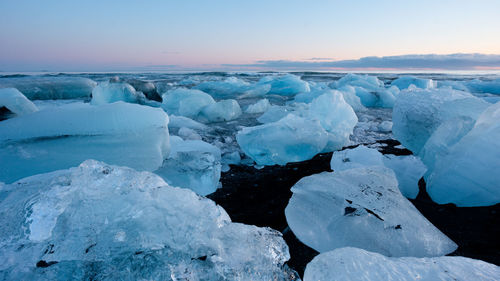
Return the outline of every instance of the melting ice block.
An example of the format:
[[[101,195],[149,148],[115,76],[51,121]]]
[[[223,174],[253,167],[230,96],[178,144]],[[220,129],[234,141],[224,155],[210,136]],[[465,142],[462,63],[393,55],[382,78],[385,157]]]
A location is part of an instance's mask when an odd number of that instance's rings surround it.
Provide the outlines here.
[[[200,113],[198,118],[200,121],[211,122],[220,122],[229,121],[238,118],[242,113],[241,109],[237,101],[233,99],[227,99],[229,100],[224,100],[208,105],[202,109]]]
[[[466,128],[467,134],[460,138],[460,132],[465,129],[451,127],[444,136],[449,137],[444,142],[453,143],[459,137],[459,141],[443,150],[427,147],[426,152],[430,154],[434,151],[440,155],[433,160],[433,169],[426,177],[427,191],[434,201],[441,204],[448,203],[453,203],[459,206],[485,206],[500,203],[500,173],[498,173],[498,165],[500,157],[500,109],[500,101],[486,109],[479,117],[470,131]]]
[[[138,92],[129,84],[121,82],[103,82],[98,85],[93,89],[92,93],[92,97],[91,104],[98,105],[120,101],[132,103],[138,103],[145,100],[144,94]]]
[[[372,166],[338,171],[331,173],[325,172],[303,178],[292,187],[293,194],[285,210],[286,219],[291,229],[299,240],[321,253],[344,247],[357,247],[391,256],[410,256],[421,257],[445,255],[454,251],[458,246],[443,234],[418,212],[416,208],[399,192],[397,179],[391,169],[379,166]]]
[[[289,74],[282,76],[266,76],[261,79],[256,85],[270,85],[271,87],[267,94],[271,94],[285,96],[293,96],[299,93],[304,92],[310,92],[310,87],[308,82],[301,80],[299,76]]]
[[[212,81],[202,82],[193,88],[200,90],[209,94],[215,98],[220,99],[225,99],[239,97],[251,97],[262,96],[269,92],[271,86],[262,84],[251,84],[240,79],[236,77],[230,77],[225,80],[221,81]]]
[[[283,165],[289,162],[295,162],[307,160],[323,150],[328,141],[328,134],[317,120],[312,120],[299,117],[292,114],[290,114],[278,121],[258,126],[245,128],[237,133],[236,139],[241,149],[259,165]]]
[[[74,166],[89,158],[101,160],[142,170],[152,171],[160,167],[164,159],[168,155],[169,149],[168,117],[163,110],[129,103],[119,102],[100,106],[94,106],[87,104],[72,104],[44,110],[10,119],[0,122],[0,180],[8,183],[27,176]]]
[[[163,99],[162,106],[167,113],[171,114],[184,116],[190,118],[196,118],[203,108],[211,104],[215,104],[215,100],[209,95],[199,90],[188,89],[184,88],[178,88],[176,89],[170,90],[163,94],[162,99]]]
[[[162,165],[155,173],[159,175],[168,183],[172,185],[191,189],[200,195],[207,195],[214,192],[218,187],[221,174],[221,151],[216,147],[200,140],[183,140],[179,137],[171,136],[171,152],[167,159],[165,159]]]
[[[28,99],[33,100],[40,99],[44,100],[51,99],[66,99],[89,98],[93,89],[97,83],[87,78],[77,77],[40,76],[36,77],[32,76],[28,76],[24,77],[20,77],[0,78],[0,88],[16,88],[24,94]]]
[[[148,172],[138,172],[129,168],[114,166],[88,159],[77,167],[22,179],[15,184],[4,186],[0,192],[0,245],[2,245],[0,270],[2,277],[8,280],[83,280],[91,278],[99,280],[289,280],[293,272],[283,264],[289,259],[288,248],[280,233],[269,228],[261,228],[232,222],[226,212],[212,201],[197,195],[190,190],[168,186],[160,177]]]
[[[415,199],[419,191],[418,182],[424,175],[427,169],[420,159],[412,155],[402,156],[390,155],[383,155],[377,150],[361,145],[353,149],[346,149],[341,151],[337,151],[332,155],[331,164],[331,169],[335,171],[340,171],[355,168],[374,166],[384,166],[393,170],[397,178],[399,189],[404,196],[408,198]]]
[[[431,79],[418,78],[413,76],[404,76],[396,79],[391,82],[391,85],[396,86],[401,90],[403,90],[409,88],[411,84],[412,85],[416,86],[417,88],[426,89],[432,88],[436,87],[436,82],[435,82]]]
[[[347,85],[351,86],[355,86],[363,88],[369,91],[374,91],[378,90],[382,87],[384,87],[384,83],[375,76],[366,75],[362,75],[350,73],[340,79],[329,84],[330,88],[340,88]]]
[[[475,79],[464,83],[471,92],[482,93],[500,94],[500,79],[486,80],[481,80]]]
[[[3,106],[12,113],[18,116],[38,111],[38,108],[20,92],[14,88],[4,88],[0,90],[0,110]],[[0,115],[0,121],[2,118]]]
[[[418,155],[429,138],[439,125],[446,120],[457,118],[470,118],[475,120],[490,104],[466,92],[459,91],[446,88],[424,90],[418,89],[412,89],[404,91],[399,94],[393,109],[393,134],[402,144]]]
[[[332,280],[357,281],[389,280],[408,281],[420,280],[423,281],[446,281],[450,280],[463,281],[475,280],[490,281],[498,280],[498,276],[500,276],[500,267],[478,260],[456,256],[451,257],[419,258],[409,257],[393,258],[355,248],[346,247],[321,254],[315,257],[307,266],[304,275],[304,281]]]
[[[263,113],[267,111],[271,106],[271,105],[268,99],[264,99],[260,100],[254,104],[249,105],[245,110],[246,113],[253,114]]]

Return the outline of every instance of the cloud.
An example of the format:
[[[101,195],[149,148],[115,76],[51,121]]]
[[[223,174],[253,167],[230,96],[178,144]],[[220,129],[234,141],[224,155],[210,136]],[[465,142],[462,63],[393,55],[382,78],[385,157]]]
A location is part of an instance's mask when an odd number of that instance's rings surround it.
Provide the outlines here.
[[[252,64],[232,65],[223,65],[229,67],[242,67],[259,68],[282,69],[376,69],[433,69],[456,70],[461,70],[483,68],[500,68],[500,55],[475,54],[460,54],[438,55],[434,54],[416,55],[387,56],[381,57],[364,57],[356,60],[320,61],[301,61],[279,60],[258,61]]]

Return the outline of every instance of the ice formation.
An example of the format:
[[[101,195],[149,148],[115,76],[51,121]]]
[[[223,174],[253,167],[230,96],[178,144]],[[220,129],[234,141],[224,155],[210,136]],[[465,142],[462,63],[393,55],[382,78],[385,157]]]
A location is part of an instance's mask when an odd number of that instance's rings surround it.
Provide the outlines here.
[[[245,128],[239,132],[236,136],[237,141],[243,151],[255,161],[259,165],[283,165],[289,162],[296,162],[309,159],[323,150],[328,141],[328,134],[318,121],[303,118],[290,114],[278,121],[258,126]]]
[[[4,107],[12,113],[18,116],[31,113],[38,111],[38,108],[20,92],[14,88],[2,88],[0,91],[0,109]],[[0,120],[2,119],[0,115]]]
[[[209,95],[199,90],[188,89],[184,88],[178,88],[168,91],[162,95],[163,103],[162,101],[162,106],[166,112],[170,115],[171,114],[184,116],[190,118],[196,118],[203,108],[211,104],[215,104],[215,100]]]
[[[71,104],[50,109],[44,110],[10,119],[0,122],[0,180],[8,183],[27,176],[75,166],[87,159],[95,159],[114,164],[127,166],[140,170],[152,171],[160,167],[169,150],[168,116],[160,109],[120,102],[98,106],[94,106],[87,104]]]
[[[132,79],[125,81],[129,84],[137,91],[142,92],[145,96],[148,99],[160,102],[162,101],[162,99],[158,92],[154,83],[146,81],[144,81],[136,79]]]
[[[470,81],[464,82],[467,87],[471,92],[482,93],[500,94],[500,80],[498,77],[497,79],[487,80],[483,80],[475,79]]]
[[[360,87],[365,89],[369,91],[376,91],[384,87],[384,83],[375,76],[366,75],[362,75],[350,73],[336,81],[330,83],[330,87],[335,88],[340,88],[347,85],[352,86]]]
[[[189,190],[169,186],[160,177],[148,172],[137,172],[129,168],[108,165],[98,161],[88,160],[77,167],[22,179],[13,185],[6,185],[1,189],[0,220],[0,246],[2,244],[0,274],[5,280],[172,280],[290,280],[294,273],[283,264],[289,259],[288,248],[280,233],[268,228],[261,228],[232,222],[226,212],[210,200],[199,196]]]
[[[435,143],[439,144],[432,148],[426,145],[426,155],[432,154],[437,155],[432,161],[432,169],[426,177],[427,191],[434,201],[441,204],[448,203],[453,203],[459,206],[485,206],[500,203],[500,175],[497,170],[500,157],[500,121],[500,101],[486,109],[479,117],[472,128],[468,131],[471,124],[467,123],[461,128],[456,127],[459,123],[454,120],[453,124],[445,130],[444,137],[436,137]],[[439,143],[444,143],[444,149],[435,149],[442,148]],[[460,138],[463,132],[467,132],[464,136]],[[423,159],[429,161],[429,157]]]
[[[268,99],[262,99],[255,103],[248,106],[245,110],[246,113],[253,114],[263,113],[267,111],[271,106],[271,105]]]
[[[183,140],[179,137],[171,136],[171,151],[167,159],[165,159],[161,167],[154,172],[162,177],[170,185],[188,188],[200,195],[207,195],[214,192],[218,188],[221,171],[221,151],[216,147],[200,140]]]
[[[397,179],[390,169],[379,166],[371,166],[337,171],[332,173],[326,172],[303,178],[292,187],[293,194],[285,210],[286,218],[289,226],[299,240],[321,253],[343,247],[357,247],[389,256],[413,256],[417,257],[440,256],[453,252],[458,246],[448,238],[423,217],[411,203],[399,193]]]
[[[332,170],[339,171],[355,168],[375,166],[380,166],[392,169],[397,177],[399,190],[407,198],[415,199],[419,191],[418,182],[424,175],[427,169],[420,159],[412,155],[402,156],[390,155],[392,154],[383,155],[375,149],[374,149],[361,145],[353,149],[347,149],[340,151],[336,151],[332,156],[330,165]]]
[[[422,258],[406,257],[396,258],[386,257],[380,254],[366,251],[361,249],[347,247],[320,254],[315,257],[307,266],[304,275],[304,281],[332,280],[353,281],[391,280],[406,281],[412,281],[416,280],[427,281],[446,281],[450,280],[461,281],[477,280],[488,281],[496,281],[500,275],[500,267],[478,260],[458,256],[448,257]]]
[[[230,77],[222,81],[209,81],[203,82],[195,86],[194,88],[200,90],[209,94],[215,98],[220,99],[226,99],[238,97],[253,97],[262,96],[269,92],[271,85],[259,84],[251,84],[240,79],[235,77]]]
[[[404,91],[399,94],[393,109],[393,133],[396,139],[400,141],[403,145],[418,155],[426,142],[439,125],[446,120],[457,118],[470,118],[475,120],[490,104],[466,92],[459,91],[446,88],[424,90],[414,89]]]
[[[237,101],[233,99],[227,99],[229,100],[224,100],[208,105],[202,109],[200,113],[198,118],[200,121],[211,122],[221,122],[233,120],[239,117],[242,113],[241,109]]]
[[[391,82],[391,85],[396,86],[401,90],[403,90],[409,88],[411,84],[412,85],[416,86],[417,88],[426,89],[432,88],[436,87],[436,82],[431,79],[418,78],[413,76],[403,76],[396,79]]]
[[[266,76],[261,79],[256,85],[270,85],[271,87],[267,94],[270,94],[286,96],[293,96],[299,93],[304,92],[310,92],[310,87],[308,82],[301,80],[299,76],[289,74],[281,76]]]
[[[93,89],[92,93],[92,97],[91,104],[96,105],[102,105],[107,103],[111,103],[121,101],[132,103],[138,103],[146,99],[142,93],[138,92],[129,84],[121,82],[104,82],[99,84]]]
[[[49,99],[66,99],[89,98],[93,89],[97,83],[87,78],[79,77],[38,76],[27,76],[25,77],[18,77],[0,78],[0,88],[16,88],[26,96],[29,100],[42,99],[46,100]]]

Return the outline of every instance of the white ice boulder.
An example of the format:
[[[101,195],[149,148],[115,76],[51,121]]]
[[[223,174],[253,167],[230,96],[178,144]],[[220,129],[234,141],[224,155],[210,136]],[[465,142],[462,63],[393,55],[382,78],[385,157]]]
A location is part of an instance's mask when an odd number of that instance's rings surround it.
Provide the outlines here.
[[[183,140],[178,137],[171,136],[171,150],[167,159],[165,159],[161,167],[154,172],[162,177],[165,181],[171,185],[190,189],[200,195],[207,195],[214,192],[218,187],[221,174],[221,153],[220,149],[208,143],[198,140]]]
[[[379,166],[371,166],[340,171],[321,173],[303,178],[292,187],[293,194],[285,210],[286,218],[289,226],[300,241],[321,253],[344,247],[357,247],[389,256],[410,256],[421,257],[445,255],[454,251],[458,246],[431,224],[398,190],[398,182],[392,170]]]
[[[142,93],[138,92],[129,84],[121,82],[102,82],[93,89],[92,94],[91,104],[96,105],[102,105],[107,103],[111,103],[115,102],[120,101],[131,103],[135,103],[144,102],[145,97]]]
[[[431,79],[419,78],[412,76],[401,76],[403,77],[399,77],[391,82],[391,85],[396,86],[401,90],[403,90],[409,88],[411,84],[412,85],[416,86],[417,88],[426,89],[432,88],[436,87],[436,82]]]
[[[237,101],[233,99],[227,99],[229,100],[224,100],[208,105],[202,109],[199,115],[198,120],[209,123],[214,122],[221,122],[230,121],[235,119],[239,117],[242,113],[241,109]]]
[[[222,81],[209,81],[203,82],[195,86],[194,88],[200,90],[209,94],[215,98],[220,99],[227,99],[241,97],[253,97],[262,96],[269,92],[271,85],[251,84],[236,77],[230,77]]]
[[[1,191],[0,217],[1,275],[6,280],[82,280],[91,278],[101,280],[289,280],[292,273],[284,264],[289,258],[288,248],[280,233],[269,228],[261,228],[232,222],[226,212],[212,201],[199,196],[187,189],[172,187],[152,173],[135,171],[129,168],[114,166],[88,159],[78,167],[35,176],[23,179],[12,185],[6,185]]]
[[[468,93],[447,88],[439,88],[426,90],[418,89],[414,89],[403,91],[398,95],[393,111],[393,125],[392,130],[395,137],[398,140],[406,147],[418,155],[426,142],[439,125],[446,120],[457,118],[470,118],[475,120],[490,104]]]
[[[307,266],[304,275],[304,281],[324,281],[328,280],[357,281],[391,280],[406,281],[412,281],[416,280],[427,281],[468,281],[472,280],[491,281],[496,281],[500,275],[500,267],[478,260],[458,256],[426,258],[404,257],[396,258],[386,257],[380,254],[366,251],[361,249],[346,247],[317,255]]]
[[[266,94],[271,94],[285,96],[293,96],[299,93],[306,92],[310,92],[310,87],[308,82],[301,80],[299,76],[289,74],[282,76],[266,76],[261,79],[256,85],[271,85],[270,91]]]
[[[203,108],[209,105],[215,104],[215,100],[209,95],[199,90],[188,89],[184,88],[178,88],[168,91],[162,95],[163,102],[162,103],[162,108],[169,114],[184,116],[192,119],[197,117]]]
[[[14,88],[2,88],[0,91],[0,108],[4,107],[17,116],[20,116],[26,114],[32,113],[38,111],[38,108],[19,91]]]
[[[265,112],[271,107],[271,105],[268,99],[262,99],[255,103],[250,105],[245,109],[245,113],[252,114],[264,113]]]
[[[486,109],[479,117],[470,131],[457,142],[441,152],[440,156],[435,159],[433,170],[426,176],[427,190],[433,201],[441,204],[452,203],[462,207],[481,206],[486,206],[500,203],[500,173],[498,173],[498,167],[500,156],[500,108],[500,101]],[[460,132],[460,128],[453,128],[451,133]],[[447,134],[453,140],[453,134]]]
[[[328,140],[328,134],[317,120],[312,120],[299,117],[292,114],[290,114],[278,121],[258,126],[245,128],[239,132],[236,136],[237,141],[242,150],[249,156],[259,165],[283,165],[289,162],[296,162],[310,159],[315,155],[323,150]]]
[[[68,99],[89,98],[93,89],[97,83],[90,79],[81,77],[48,76],[27,76],[21,77],[0,78],[0,88],[16,88],[25,95],[28,99],[32,100],[43,99],[41,100],[54,99]]]
[[[119,165],[127,166],[140,170],[152,171],[160,167],[169,150],[168,117],[162,109],[120,102],[98,106],[86,104],[72,104],[44,110],[10,119],[0,122],[0,180],[8,183],[27,176],[75,166],[87,159],[95,159]]]
[[[380,166],[389,168],[393,170],[397,178],[400,192],[407,198],[415,199],[419,192],[418,182],[424,175],[427,169],[420,159],[412,155],[398,156],[389,154],[387,155],[383,155],[377,150],[361,145],[355,148],[334,152],[330,163],[332,171],[340,171],[355,168],[375,166]]]
[[[207,130],[208,126],[206,125],[191,119],[183,116],[169,115],[169,128],[183,128],[183,127],[195,130]]]

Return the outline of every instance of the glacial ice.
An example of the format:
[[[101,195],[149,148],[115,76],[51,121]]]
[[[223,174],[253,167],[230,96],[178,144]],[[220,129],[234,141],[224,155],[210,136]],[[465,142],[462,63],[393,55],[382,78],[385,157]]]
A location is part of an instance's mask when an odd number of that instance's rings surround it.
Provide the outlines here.
[[[462,207],[495,205],[500,202],[500,175],[498,171],[498,162],[500,158],[500,121],[500,101],[486,109],[479,117],[470,131],[466,128],[471,125],[463,122],[465,129],[451,127],[447,129],[449,133],[443,135],[448,136],[447,142],[451,144],[445,151],[441,150],[439,156],[434,159],[433,170],[426,176],[427,190],[433,201],[441,204],[452,203]],[[468,132],[455,143],[454,143],[466,130]],[[428,148],[427,153],[439,150]]]
[[[175,136],[171,136],[170,140],[171,146],[171,150],[169,156],[163,162],[162,166],[154,172],[162,177],[168,184],[190,189],[200,195],[207,195],[214,192],[218,188],[221,171],[221,151],[216,147],[200,140],[184,140]]]
[[[195,130],[207,130],[208,126],[206,125],[191,119],[183,116],[169,115],[170,122],[169,123],[169,128],[180,128],[184,127]]]
[[[401,90],[407,89],[412,85],[416,86],[418,88],[424,89],[435,88],[436,86],[436,82],[431,79],[418,78],[413,76],[401,76],[403,77],[399,77],[391,82],[391,85],[396,86]]]
[[[402,156],[390,155],[392,154],[382,155],[378,150],[361,145],[355,148],[334,152],[330,163],[332,171],[340,171],[355,168],[360,168],[364,167],[377,166],[386,167],[394,171],[397,179],[400,192],[407,198],[415,199],[419,191],[418,182],[424,175],[427,169],[420,159],[412,155]]]
[[[476,79],[469,81],[465,82],[465,84],[471,92],[480,93],[488,93],[500,95],[500,80],[498,77],[497,79],[487,80],[482,80]]]
[[[20,116],[26,114],[32,113],[38,111],[38,109],[35,104],[29,100],[20,92],[14,88],[0,88],[0,110],[3,106],[16,116]],[[3,119],[0,115],[0,121]]]
[[[413,256],[417,257],[440,256],[453,252],[458,246],[448,238],[423,217],[417,210],[398,190],[398,182],[392,170],[379,166],[371,166],[317,174],[303,178],[292,187],[293,194],[285,210],[286,218],[289,226],[299,240],[321,253],[344,247],[357,247],[389,256]]]
[[[290,114],[280,120],[255,127],[247,127],[238,132],[236,136],[237,141],[242,150],[249,156],[259,165],[283,165],[289,162],[296,162],[309,159],[323,150],[328,141],[328,134],[317,120],[312,120],[303,118]]]
[[[227,99],[239,97],[254,97],[263,96],[269,92],[271,85],[259,84],[251,84],[240,79],[236,77],[230,77],[222,81],[209,81],[203,82],[195,86],[194,89],[197,89],[209,94],[213,97],[217,99]]]
[[[2,244],[0,274],[6,280],[181,280],[290,280],[294,273],[284,264],[289,258],[288,248],[280,233],[269,228],[261,228],[232,222],[226,212],[210,200],[199,196],[189,190],[169,186],[160,177],[148,172],[138,172],[129,168],[114,166],[88,159],[77,167],[23,179],[12,185],[7,185],[1,190],[0,219],[0,246]]]
[[[362,111],[366,110],[365,106],[361,103],[361,101],[360,97],[356,95],[356,90],[354,87],[350,86],[344,86],[340,88],[337,90],[341,92],[343,96],[345,101],[356,111]]]
[[[271,105],[268,99],[262,99],[255,103],[250,105],[245,109],[245,113],[252,114],[264,113],[265,112],[271,107]]]
[[[92,94],[91,104],[96,105],[102,105],[107,103],[111,103],[119,101],[127,102],[132,103],[137,103],[144,102],[145,96],[140,92],[136,92],[136,90],[129,84],[121,82],[101,82],[93,89]]]
[[[16,88],[26,96],[29,100],[44,99],[44,100],[51,99],[73,99],[82,98],[86,99],[90,97],[93,89],[97,83],[87,78],[79,77],[38,76],[27,76],[25,77],[18,77],[0,78],[0,88]]]
[[[75,166],[87,159],[95,159],[119,165],[124,165],[140,170],[152,171],[160,167],[169,150],[168,116],[161,109],[120,102],[98,106],[81,103],[76,103],[39,111],[0,122],[0,180],[9,183],[21,178],[32,175]]]
[[[304,275],[304,281],[332,280],[353,281],[391,280],[406,281],[412,281],[416,280],[427,281],[446,281],[450,280],[461,281],[479,280],[484,281],[496,281],[500,275],[500,267],[478,260],[458,256],[448,257],[421,258],[407,257],[394,258],[392,257],[386,257],[380,254],[366,251],[361,249],[347,247],[320,254],[315,257],[307,266]]]
[[[190,89],[182,88],[179,88],[168,91],[162,95],[163,102],[162,103],[162,107],[168,114],[179,115],[187,117],[192,119],[196,119],[201,110],[208,105],[215,104],[215,100],[209,95],[199,90]]]
[[[276,122],[288,115],[294,112],[294,110],[292,107],[286,106],[271,105],[266,112],[259,117],[257,119],[258,122],[265,124],[265,123],[269,123]]]
[[[293,96],[299,93],[305,92],[309,92],[310,88],[309,83],[303,80],[298,76],[290,74],[288,74],[281,76],[266,76],[261,79],[256,85],[271,85],[271,87],[267,94],[271,94],[285,96]]]
[[[332,88],[337,89],[347,85],[351,86],[360,87],[365,89],[369,91],[376,91],[384,87],[384,83],[375,76],[366,75],[362,75],[350,73],[344,76],[338,80],[333,82],[328,85]]]
[[[201,121],[209,123],[212,122],[219,122],[230,121],[235,119],[239,117],[242,113],[241,109],[237,101],[233,99],[227,99],[205,106],[201,111],[198,118]]]
[[[426,90],[418,89],[414,89],[403,91],[399,94],[393,109],[393,133],[396,139],[400,141],[403,145],[418,155],[428,139],[441,123],[446,120],[465,117],[475,120],[490,104],[468,93],[447,88],[439,88]]]
[[[126,81],[126,82],[132,86],[135,90],[143,93],[147,99],[157,101],[161,103],[162,99],[158,92],[154,83],[137,79],[131,79]]]
[[[201,140],[202,138],[196,131],[187,127],[182,127],[178,129],[177,135],[180,137],[185,140]],[[172,140],[171,141],[172,143]]]

